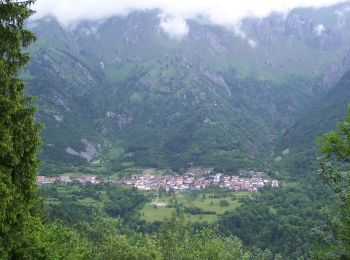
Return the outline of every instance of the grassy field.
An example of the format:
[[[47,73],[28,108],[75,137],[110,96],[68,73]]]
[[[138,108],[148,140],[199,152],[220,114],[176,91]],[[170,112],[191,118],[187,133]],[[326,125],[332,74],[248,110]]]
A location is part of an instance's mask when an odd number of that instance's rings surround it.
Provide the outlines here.
[[[170,195],[162,191],[158,202],[165,202],[168,207],[155,207],[151,202],[155,197],[155,191],[151,191],[143,193],[132,191],[131,187],[118,185],[107,186],[101,185],[75,185],[55,184],[40,187],[40,193],[47,205],[76,204],[84,206],[103,209],[107,206],[125,210],[129,212],[134,212],[147,222],[162,221],[171,217],[174,212],[183,212],[186,222],[206,222],[211,223],[215,222],[227,211],[234,211],[240,204],[240,198],[250,195],[250,193],[244,192],[233,192],[217,188],[213,188],[202,191],[185,192],[174,195]],[[275,210],[271,207],[271,211]]]
[[[211,223],[217,221],[220,217],[223,214],[227,211],[231,211],[240,206],[239,198],[246,196],[250,193],[242,192],[237,193],[231,192],[226,192],[219,195],[210,191],[206,192],[196,192],[182,193],[174,195],[161,194],[159,201],[167,203],[167,207],[161,207],[157,208],[150,203],[146,203],[140,211],[141,218],[149,222],[160,221],[167,219],[175,212],[176,205],[184,214],[186,221],[191,222],[206,222]],[[185,208],[198,208],[203,211],[208,213],[191,214],[186,212]],[[226,205],[224,206],[222,201],[227,201]]]

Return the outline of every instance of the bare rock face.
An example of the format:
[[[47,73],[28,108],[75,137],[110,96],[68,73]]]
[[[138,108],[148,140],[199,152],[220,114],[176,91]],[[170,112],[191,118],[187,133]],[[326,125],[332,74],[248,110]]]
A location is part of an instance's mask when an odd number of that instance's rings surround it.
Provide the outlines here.
[[[305,17],[300,14],[291,12],[286,18],[281,15],[273,15],[259,22],[255,20],[246,20],[242,27],[244,31],[246,31],[248,35],[253,35],[257,40],[259,42],[263,44],[270,44],[278,40],[278,38],[292,36],[300,40],[313,48],[321,50],[328,50],[339,47],[343,43],[342,34],[335,28],[330,28],[309,18]]]
[[[202,71],[207,78],[216,84],[223,87],[227,92],[228,95],[231,96],[233,96],[232,95],[231,91],[229,87],[222,76],[217,73],[211,72],[208,70],[202,70]]]
[[[53,99],[53,103],[57,106],[61,107],[67,112],[71,111],[70,110],[63,98],[56,96],[54,96]]]
[[[328,71],[323,77],[323,79],[322,84],[325,89],[329,89],[331,88],[343,77],[344,73],[350,69],[350,48],[348,48],[347,53],[343,55],[340,55],[340,58],[329,66],[329,70]]]
[[[133,116],[126,114],[120,114],[110,111],[109,110],[106,114],[106,115],[109,119],[110,120],[115,123],[118,127],[120,129],[125,125],[127,125],[133,122],[134,120]]]
[[[84,159],[88,162],[89,162],[93,161],[96,157],[97,153],[101,150],[101,146],[98,144],[95,145],[95,144],[90,143],[87,139],[83,138],[80,141],[86,146],[85,149],[85,151],[81,151],[79,152],[70,147],[68,147],[67,146],[66,151],[69,155],[76,156],[77,156]]]
[[[79,152],[76,151],[72,148],[71,147],[67,147],[66,150],[67,153],[71,155],[80,156]]]

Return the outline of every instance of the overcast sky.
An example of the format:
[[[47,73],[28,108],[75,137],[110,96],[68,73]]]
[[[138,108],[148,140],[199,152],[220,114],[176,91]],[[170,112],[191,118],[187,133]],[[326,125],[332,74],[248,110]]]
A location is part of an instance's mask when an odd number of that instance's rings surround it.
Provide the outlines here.
[[[279,12],[285,14],[292,9],[296,7],[313,7],[317,8],[331,5],[343,2],[350,2],[345,0],[288,0],[217,0],[37,0],[34,7],[37,12],[34,17],[35,19],[51,16],[55,17],[64,26],[68,26],[82,19],[93,20],[98,20],[117,15],[126,15],[133,11],[138,11],[155,9],[159,9],[161,20],[160,24],[161,28],[171,36],[175,38],[180,38],[188,32],[187,20],[200,17],[208,19],[212,24],[235,28],[241,19],[248,16],[262,17],[266,17],[272,12]]]

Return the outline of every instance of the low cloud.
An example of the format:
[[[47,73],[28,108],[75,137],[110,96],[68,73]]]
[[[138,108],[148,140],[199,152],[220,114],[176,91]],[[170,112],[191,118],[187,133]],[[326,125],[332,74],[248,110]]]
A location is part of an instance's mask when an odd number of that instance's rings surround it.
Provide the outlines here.
[[[335,14],[341,17],[345,15],[343,14],[347,14],[346,13],[350,12],[350,7],[348,6],[346,7],[344,8],[346,9],[341,10],[337,10],[336,9]]]
[[[164,32],[168,34],[170,38],[181,40],[189,31],[189,28],[187,24],[186,20],[180,17],[162,17],[160,23],[160,27],[162,28]]]
[[[333,5],[338,3],[349,2],[349,0],[247,0],[243,1],[221,0],[178,0],[174,1],[168,0],[37,0],[33,8],[38,12],[34,15],[33,19],[39,19],[48,16],[54,17],[64,26],[69,26],[81,20],[99,20],[113,16],[125,16],[134,11],[159,10],[160,14],[160,26],[171,38],[180,39],[188,33],[189,29],[187,22],[188,20],[205,19],[212,24],[228,27],[238,34],[242,33],[239,29],[239,23],[243,18],[250,17],[254,17],[263,18],[274,12],[285,14],[295,7],[311,7],[318,8]]]
[[[257,42],[255,40],[251,39],[249,39],[248,42],[249,46],[253,48],[256,48],[257,46]]]
[[[315,26],[313,30],[314,32],[317,36],[321,36],[322,35],[325,30],[326,32],[326,27],[322,24],[318,24],[320,25]]]

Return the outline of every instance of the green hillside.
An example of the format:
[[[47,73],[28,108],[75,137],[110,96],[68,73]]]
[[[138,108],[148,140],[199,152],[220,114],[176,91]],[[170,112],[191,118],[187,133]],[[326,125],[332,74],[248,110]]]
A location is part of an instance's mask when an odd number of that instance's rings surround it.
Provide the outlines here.
[[[341,75],[347,64],[346,40],[350,37],[347,23],[341,27],[337,24],[329,24],[329,30],[319,37],[310,29],[317,25],[311,9],[294,10],[285,21],[279,16],[272,16],[260,22],[248,19],[242,24],[248,36],[255,39],[258,44],[254,47],[250,46],[247,39],[240,37],[225,29],[192,21],[189,35],[180,41],[170,39],[158,27],[159,19],[156,12],[135,13],[123,18],[115,17],[99,23],[85,21],[70,29],[62,28],[55,19],[46,18],[30,25],[39,37],[39,41],[31,49],[33,60],[22,74],[28,85],[28,92],[39,98],[37,118],[45,123],[46,127],[43,132],[44,147],[42,155],[43,163],[42,171],[46,174],[97,169],[99,173],[113,173],[131,167],[171,168],[175,170],[188,167],[189,163],[217,168],[223,170],[234,170],[245,168],[270,169],[274,167],[275,149],[282,132],[294,124],[325,92],[336,78],[327,76],[331,68]],[[331,12],[323,9],[323,17],[329,17]],[[316,40],[323,44],[315,45]]]
[[[350,102],[350,72],[347,72],[344,76],[333,89],[326,93],[324,97],[305,113],[306,114],[291,127],[287,129],[281,139],[278,149],[281,152],[287,149],[291,152],[285,157],[284,162],[293,167],[295,172],[302,173],[302,169],[310,169],[316,162],[317,153],[316,138],[326,133],[335,128],[337,122],[341,122],[346,114],[347,108]]]

